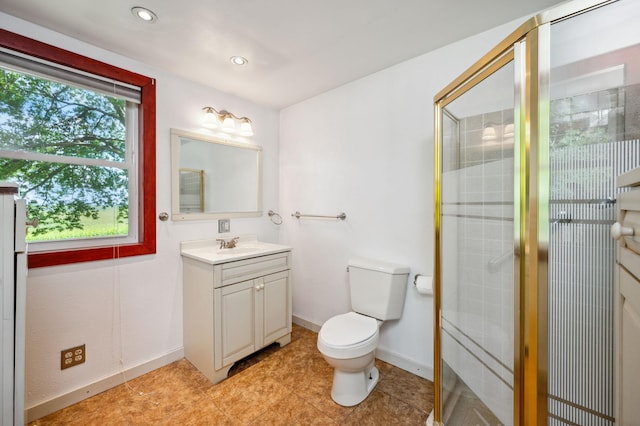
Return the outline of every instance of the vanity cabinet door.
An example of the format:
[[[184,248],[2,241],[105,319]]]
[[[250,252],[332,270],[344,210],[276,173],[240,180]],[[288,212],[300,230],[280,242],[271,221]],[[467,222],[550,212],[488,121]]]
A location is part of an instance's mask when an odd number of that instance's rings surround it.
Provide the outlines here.
[[[251,280],[218,289],[221,293],[221,307],[220,314],[222,361],[222,366],[226,366],[258,350],[255,339],[255,327],[256,323],[254,293],[258,280]]]
[[[618,419],[622,425],[629,425],[640,419],[640,407],[637,402],[640,385],[640,364],[639,360],[640,348],[640,281],[627,272],[623,267],[619,267],[620,296],[619,309],[619,331],[618,335],[619,343],[619,385],[620,395]]]
[[[291,332],[291,307],[290,298],[291,292],[289,276],[289,271],[284,271],[279,273],[266,276],[262,278],[261,295],[262,300],[256,302],[262,304],[262,310],[261,314],[262,322],[262,346],[266,346],[285,335]]]

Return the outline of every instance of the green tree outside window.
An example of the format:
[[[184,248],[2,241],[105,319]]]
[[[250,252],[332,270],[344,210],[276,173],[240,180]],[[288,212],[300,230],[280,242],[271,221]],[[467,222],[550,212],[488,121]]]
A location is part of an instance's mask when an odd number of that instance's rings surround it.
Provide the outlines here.
[[[27,202],[28,216],[38,218],[40,225],[29,232],[28,241],[41,241],[128,235],[129,175],[131,168],[127,163],[127,101],[97,92],[10,70],[0,68],[0,180],[17,182],[20,186],[20,194]]]

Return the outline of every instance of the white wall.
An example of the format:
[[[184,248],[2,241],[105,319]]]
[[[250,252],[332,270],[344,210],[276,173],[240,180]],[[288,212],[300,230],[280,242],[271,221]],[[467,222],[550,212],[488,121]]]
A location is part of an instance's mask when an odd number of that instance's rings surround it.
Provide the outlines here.
[[[517,26],[519,20],[413,59],[287,108],[280,112],[280,208],[285,218],[282,242],[294,246],[294,316],[319,326],[333,315],[350,310],[346,266],[350,256],[365,256],[405,264],[411,267],[403,316],[382,326],[377,357],[428,378],[433,376],[433,298],[417,294],[411,283],[415,274],[433,275],[433,97],[443,88]],[[313,214],[334,214],[343,211],[347,214],[347,221],[295,220],[289,215],[297,211]]]
[[[30,270],[28,280],[27,321],[27,390],[26,407],[29,408],[162,356],[179,353],[182,347],[182,295],[179,241],[217,237],[217,221],[175,222],[157,222],[157,254],[116,261],[105,261]],[[152,77],[157,78],[157,212],[170,212],[170,128],[199,131],[198,120],[202,106],[210,105],[252,118],[255,134],[251,141],[263,145],[264,185],[264,209],[277,209],[278,195],[278,112],[184,80],[128,59],[0,13],[0,19],[5,29]],[[231,235],[252,233],[269,242],[278,242],[278,230],[265,215],[259,218],[231,220]],[[87,363],[66,370],[60,371],[60,350],[86,343]]]

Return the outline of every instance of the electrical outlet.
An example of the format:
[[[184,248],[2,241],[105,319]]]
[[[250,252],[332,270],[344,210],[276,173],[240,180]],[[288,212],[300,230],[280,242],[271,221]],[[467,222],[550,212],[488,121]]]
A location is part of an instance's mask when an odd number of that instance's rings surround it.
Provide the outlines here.
[[[218,233],[226,233],[230,232],[230,219],[219,219],[218,222]]]
[[[86,351],[85,344],[61,351],[61,370],[80,364],[84,363],[86,359]]]

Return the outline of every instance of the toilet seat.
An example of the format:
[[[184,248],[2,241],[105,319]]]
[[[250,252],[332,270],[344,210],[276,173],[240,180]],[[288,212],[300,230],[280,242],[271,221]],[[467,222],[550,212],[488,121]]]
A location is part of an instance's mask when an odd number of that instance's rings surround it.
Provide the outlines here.
[[[318,337],[318,348],[323,354],[336,359],[348,359],[363,356],[375,350],[378,342],[378,321],[373,318],[353,312],[338,315],[331,318],[325,322],[320,331]]]

